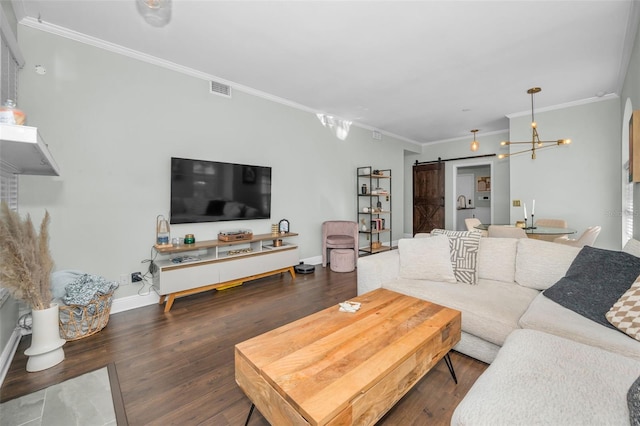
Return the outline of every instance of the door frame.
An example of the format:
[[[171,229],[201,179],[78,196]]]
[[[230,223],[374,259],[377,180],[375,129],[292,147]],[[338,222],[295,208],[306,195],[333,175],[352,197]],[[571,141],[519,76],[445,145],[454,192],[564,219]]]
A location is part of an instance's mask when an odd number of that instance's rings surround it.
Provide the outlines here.
[[[490,196],[491,203],[490,206],[490,213],[491,223],[494,223],[494,208],[495,206],[493,192],[494,194],[494,170],[492,161],[476,161],[474,162],[467,162],[459,164],[452,164],[449,173],[449,179],[445,179],[445,193],[446,197],[445,206],[445,221],[446,229],[455,229],[457,217],[457,210],[456,206],[457,202],[457,192],[458,184],[457,179],[458,173],[458,169],[462,169],[471,167],[488,166],[490,170],[491,185]],[[451,181],[451,187],[446,183]],[[445,176],[447,175],[447,171],[445,169]],[[476,204],[476,200],[474,200],[474,205]]]

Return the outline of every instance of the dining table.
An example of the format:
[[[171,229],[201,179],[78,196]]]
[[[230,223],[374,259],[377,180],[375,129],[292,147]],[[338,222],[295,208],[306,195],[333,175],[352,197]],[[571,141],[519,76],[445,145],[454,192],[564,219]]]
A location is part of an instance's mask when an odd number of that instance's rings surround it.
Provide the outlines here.
[[[541,226],[535,226],[531,227],[523,228],[528,237],[529,238],[540,239],[544,239],[548,240],[557,237],[574,234],[578,231],[572,228],[553,227]],[[477,229],[486,231],[491,224],[486,224],[482,223],[474,227]],[[502,226],[515,227],[515,225],[505,224],[496,224],[496,226]]]

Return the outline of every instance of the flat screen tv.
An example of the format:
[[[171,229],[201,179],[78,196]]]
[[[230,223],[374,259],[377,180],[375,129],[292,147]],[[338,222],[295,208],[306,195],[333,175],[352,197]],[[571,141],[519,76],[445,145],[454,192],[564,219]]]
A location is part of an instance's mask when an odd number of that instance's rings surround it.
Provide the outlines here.
[[[263,219],[270,219],[271,201],[271,167],[248,165],[171,157],[171,199],[170,224]]]

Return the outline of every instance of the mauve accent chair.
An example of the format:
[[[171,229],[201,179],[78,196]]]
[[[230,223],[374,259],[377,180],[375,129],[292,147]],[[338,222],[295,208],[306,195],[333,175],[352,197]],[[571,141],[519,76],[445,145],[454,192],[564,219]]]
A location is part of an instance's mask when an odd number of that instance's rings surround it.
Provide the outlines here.
[[[581,248],[586,245],[593,246],[601,230],[601,226],[593,226],[587,228],[579,238],[575,239],[571,239],[566,236],[557,237],[553,240],[554,242]]]
[[[353,221],[332,220],[323,222],[322,227],[322,266],[326,267],[327,263],[330,258],[329,254],[331,249],[354,249],[354,267],[356,266],[357,260],[358,224]]]

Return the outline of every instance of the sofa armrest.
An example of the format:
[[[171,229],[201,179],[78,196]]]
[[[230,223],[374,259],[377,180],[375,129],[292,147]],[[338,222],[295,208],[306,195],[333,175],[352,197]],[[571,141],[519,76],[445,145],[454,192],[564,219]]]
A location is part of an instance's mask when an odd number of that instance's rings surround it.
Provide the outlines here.
[[[383,252],[369,256],[359,257],[357,264],[357,294],[360,295],[376,289],[381,288],[383,283],[397,278],[399,274],[399,255],[398,250],[390,250],[392,251]]]

